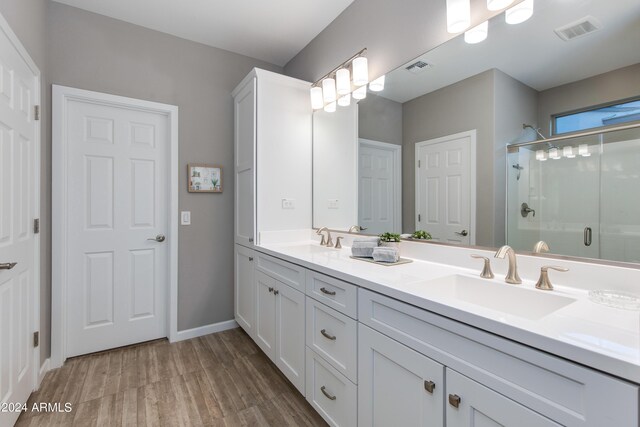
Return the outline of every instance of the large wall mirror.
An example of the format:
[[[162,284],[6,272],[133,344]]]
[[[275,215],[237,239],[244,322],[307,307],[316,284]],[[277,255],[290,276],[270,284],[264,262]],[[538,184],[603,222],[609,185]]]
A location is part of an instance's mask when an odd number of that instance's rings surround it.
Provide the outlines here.
[[[637,0],[536,0],[533,17],[521,24],[508,25],[502,13],[489,21],[487,40],[471,45],[459,36],[387,74],[384,91],[368,93],[366,99],[328,114],[321,110],[314,113],[313,225],[343,230],[359,224],[367,235],[385,232],[408,233],[425,229],[437,242],[492,247],[508,244],[521,251],[531,251],[539,239],[548,242],[550,253],[640,263],[640,4]]]

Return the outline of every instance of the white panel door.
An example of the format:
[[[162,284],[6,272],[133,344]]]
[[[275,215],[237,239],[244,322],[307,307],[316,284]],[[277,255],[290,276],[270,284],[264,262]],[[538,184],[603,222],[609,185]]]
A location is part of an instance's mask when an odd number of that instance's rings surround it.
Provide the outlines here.
[[[16,48],[4,32],[0,31],[0,403],[25,403],[33,388],[33,348],[32,343],[34,308],[34,283],[37,272],[35,247],[36,237],[33,232],[33,221],[37,216],[37,167],[35,163],[37,145],[36,130],[39,123],[34,120],[33,111],[37,96],[37,79],[21,57]],[[3,406],[0,412],[0,426],[13,425],[20,412],[10,412]]]
[[[235,290],[234,295],[235,311],[235,318],[239,325],[252,337],[255,335],[255,296],[254,279],[255,275],[254,264],[254,251],[243,246],[239,245],[235,245]]]
[[[245,245],[253,245],[255,232],[255,155],[256,133],[256,79],[252,78],[247,84],[234,98],[235,170],[235,242]]]
[[[274,292],[276,285],[276,280],[259,271],[255,271],[255,296],[256,300],[255,323],[255,340],[258,345],[271,360],[275,360],[276,348],[276,300]]]
[[[558,426],[560,425],[543,416],[488,388],[452,370],[446,368],[446,390],[447,396],[446,413],[447,427],[496,427],[507,426],[530,427]]]
[[[358,394],[358,425],[363,426],[425,426],[442,427],[444,423],[443,401],[444,393],[444,366],[360,323],[358,330],[359,383]]]
[[[359,148],[358,177],[359,186],[358,191],[359,200],[358,211],[358,225],[367,229],[367,233],[380,234],[384,232],[401,232],[401,222],[399,216],[399,207],[401,202],[400,185],[399,181],[401,176],[400,167],[400,146],[372,141],[360,140]]]
[[[422,142],[416,144],[416,229],[429,231],[435,241],[468,245],[474,242],[473,236],[475,232],[472,222],[472,193],[472,183],[476,179],[472,176],[471,151],[474,137],[468,133]]]
[[[305,294],[279,282],[276,282],[276,322],[277,332],[276,357],[275,364],[301,393],[305,393]]]
[[[65,307],[67,314],[66,357],[84,354],[159,338],[166,336],[168,266],[169,254],[163,236],[168,233],[169,193],[169,117],[164,114],[96,102],[70,99],[67,104],[66,127],[67,163],[67,225],[68,253],[66,258],[68,277]]]

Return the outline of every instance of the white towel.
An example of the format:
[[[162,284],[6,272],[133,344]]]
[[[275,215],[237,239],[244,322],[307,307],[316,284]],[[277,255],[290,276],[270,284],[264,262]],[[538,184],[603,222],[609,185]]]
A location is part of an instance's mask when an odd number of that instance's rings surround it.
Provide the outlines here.
[[[377,246],[379,243],[379,237],[375,236],[371,236],[369,237],[361,237],[355,238],[353,239],[353,243],[359,242],[357,243],[364,242],[375,242]]]
[[[378,247],[374,249],[372,254],[374,261],[378,262],[382,262],[393,263],[398,262],[400,258],[398,249],[394,247]]]
[[[372,258],[374,249],[378,246],[377,241],[354,241],[351,248],[352,256],[357,257],[365,257]]]

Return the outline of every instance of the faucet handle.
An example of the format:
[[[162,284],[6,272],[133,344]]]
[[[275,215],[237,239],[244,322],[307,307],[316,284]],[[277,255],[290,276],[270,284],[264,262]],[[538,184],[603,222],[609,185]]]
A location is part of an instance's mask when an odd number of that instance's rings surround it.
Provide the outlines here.
[[[491,279],[495,277],[491,269],[490,260],[488,257],[480,256],[481,255],[472,254],[471,257],[476,259],[480,259],[484,260],[484,264],[483,269],[480,275],[480,277],[487,279]]]
[[[552,290],[554,289],[548,275],[548,270],[550,269],[561,272],[568,272],[570,269],[559,266],[542,266],[539,279],[535,286],[537,289],[544,290]]]
[[[316,233],[321,236],[321,240],[320,244],[321,246],[325,246],[326,244],[325,235],[321,233]]]
[[[339,249],[341,249],[342,248],[341,241],[343,238],[342,236],[338,236],[336,239],[336,242],[334,248]]]

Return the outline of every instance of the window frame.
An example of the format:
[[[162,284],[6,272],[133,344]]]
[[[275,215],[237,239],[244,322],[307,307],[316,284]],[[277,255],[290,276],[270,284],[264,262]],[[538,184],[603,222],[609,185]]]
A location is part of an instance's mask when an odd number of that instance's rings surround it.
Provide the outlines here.
[[[640,120],[631,120],[627,122],[613,124],[609,125],[593,127],[585,129],[581,129],[570,132],[557,133],[557,119],[559,118],[596,110],[617,105],[640,101],[640,95],[621,99],[613,101],[568,111],[560,113],[552,114],[550,119],[551,135],[552,137],[576,134],[592,130],[602,130],[614,128],[624,125],[640,124]]]

